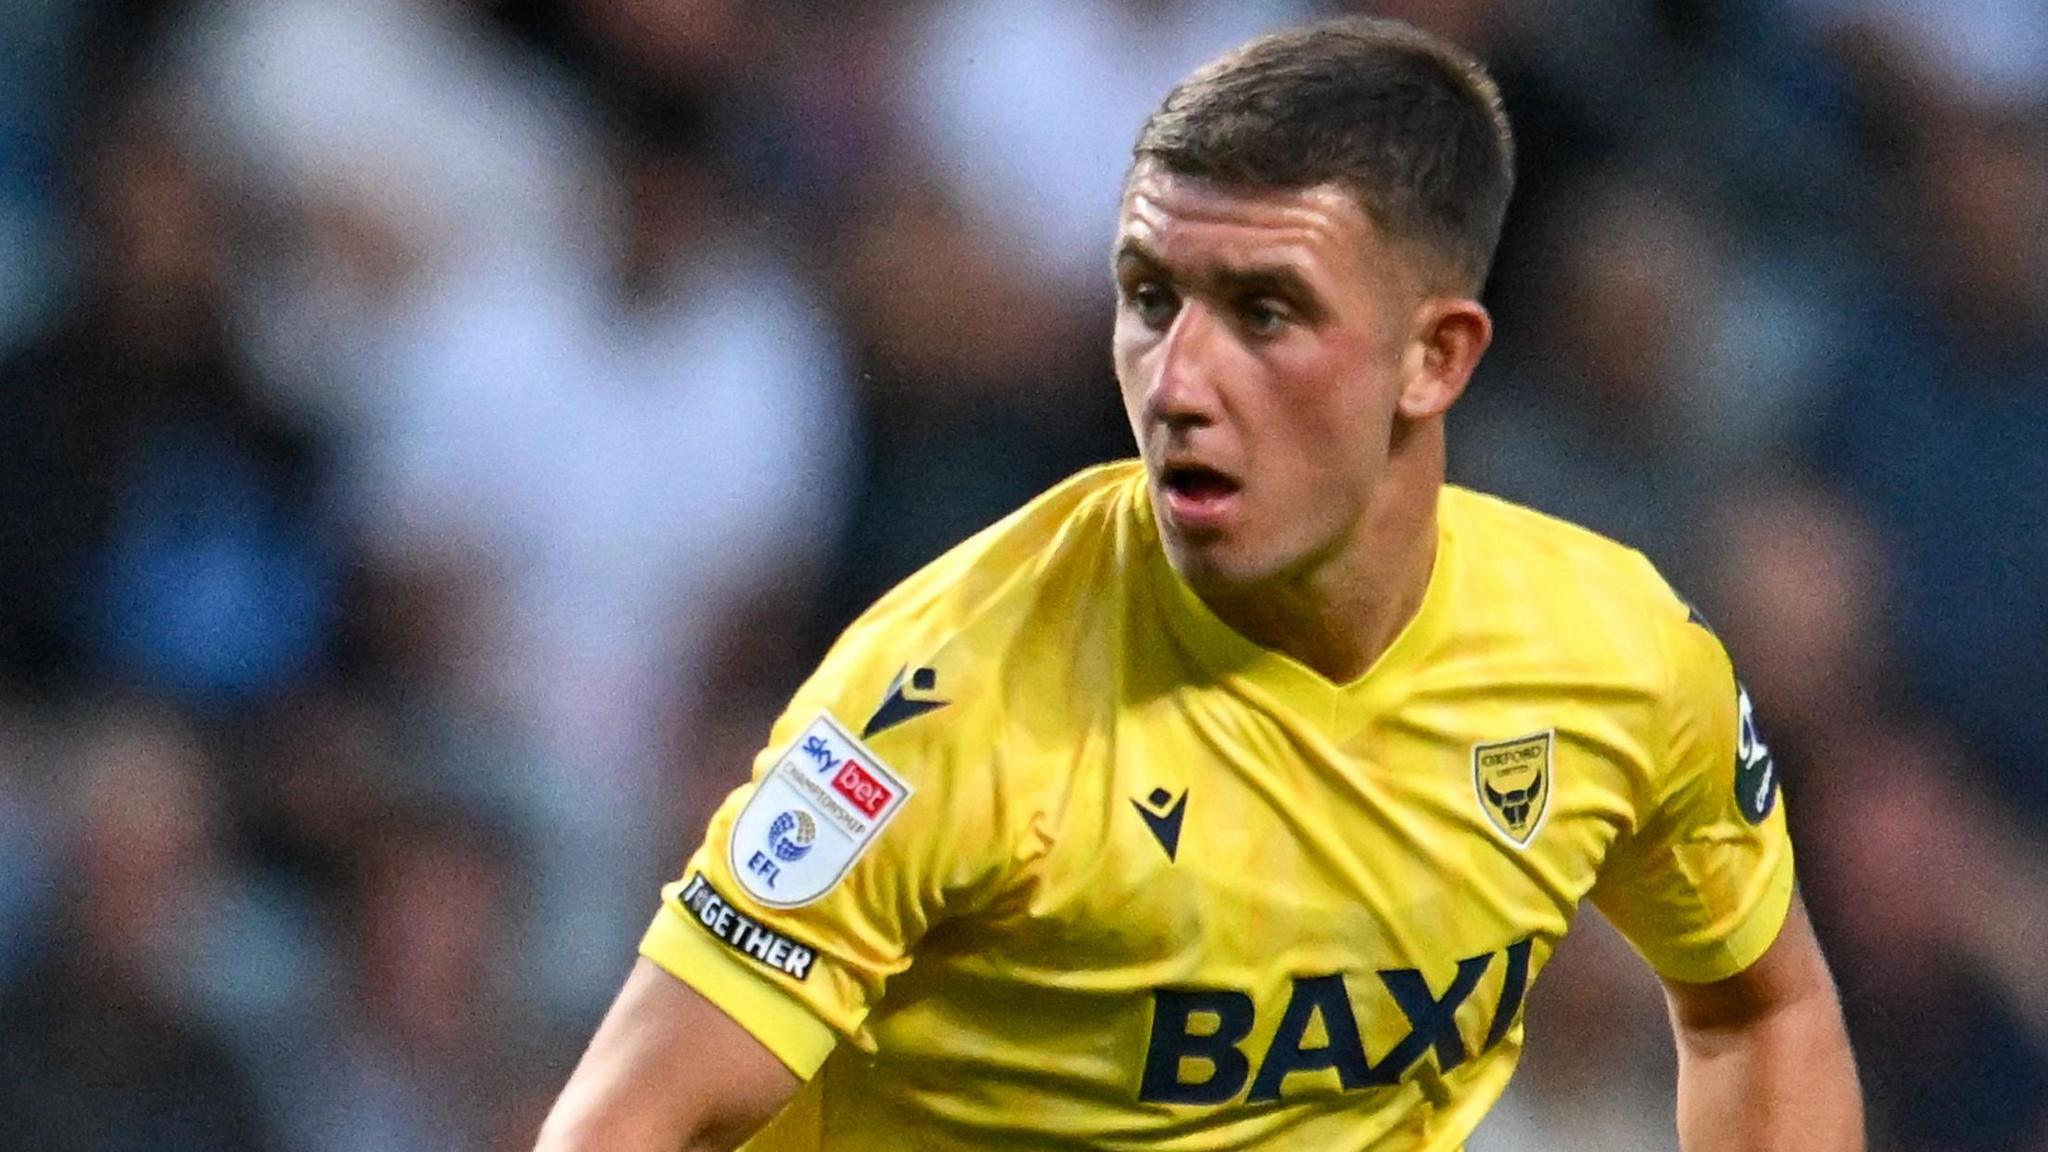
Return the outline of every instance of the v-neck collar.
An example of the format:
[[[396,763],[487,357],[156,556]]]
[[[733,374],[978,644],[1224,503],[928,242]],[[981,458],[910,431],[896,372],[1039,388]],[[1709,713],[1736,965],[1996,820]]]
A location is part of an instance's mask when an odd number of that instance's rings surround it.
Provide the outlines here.
[[[1388,707],[1405,688],[1408,675],[1433,648],[1445,630],[1457,565],[1456,540],[1440,496],[1437,511],[1437,546],[1428,583],[1418,609],[1364,673],[1349,682],[1335,682],[1291,656],[1256,644],[1218,617],[1173,568],[1160,541],[1149,494],[1141,476],[1135,508],[1142,549],[1169,628],[1182,647],[1212,675],[1254,693],[1309,722],[1330,739],[1342,744]]]

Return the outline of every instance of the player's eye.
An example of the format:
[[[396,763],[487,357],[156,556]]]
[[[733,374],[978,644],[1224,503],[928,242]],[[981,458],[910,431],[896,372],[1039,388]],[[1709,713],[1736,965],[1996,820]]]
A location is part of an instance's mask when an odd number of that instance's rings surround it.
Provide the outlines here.
[[[1292,310],[1283,302],[1273,296],[1257,296],[1247,300],[1240,306],[1240,314],[1246,331],[1255,336],[1266,337],[1277,335],[1295,318]]]
[[[1178,298],[1170,288],[1158,281],[1144,280],[1130,285],[1125,290],[1126,303],[1146,326],[1162,330],[1170,324],[1178,308]]]

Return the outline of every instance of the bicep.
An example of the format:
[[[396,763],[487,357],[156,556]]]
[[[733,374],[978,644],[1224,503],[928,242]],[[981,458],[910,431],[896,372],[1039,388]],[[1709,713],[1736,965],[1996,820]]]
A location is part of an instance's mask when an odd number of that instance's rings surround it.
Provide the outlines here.
[[[604,1149],[608,1152],[674,1152],[678,1149],[727,1149],[735,1147],[773,1116],[797,1090],[800,1080],[760,1042],[703,995],[644,957],[638,960],[551,1113],[540,1137],[539,1152]]]
[[[1801,1151],[1861,1152],[1863,1117],[1855,1064],[1832,982],[1805,912],[1795,901],[1783,929],[1756,962],[1731,976],[1705,983],[1665,982],[1680,1059],[1677,1108],[1681,1145],[1687,1149],[1796,1149]]]
[[[1808,916],[1795,896],[1778,936],[1755,962],[1730,977],[1700,984],[1667,979],[1663,982],[1675,1031],[1682,1046],[1712,1048],[1717,1038],[1740,1033],[1791,1010],[1813,1007],[1836,1011],[1832,980]]]

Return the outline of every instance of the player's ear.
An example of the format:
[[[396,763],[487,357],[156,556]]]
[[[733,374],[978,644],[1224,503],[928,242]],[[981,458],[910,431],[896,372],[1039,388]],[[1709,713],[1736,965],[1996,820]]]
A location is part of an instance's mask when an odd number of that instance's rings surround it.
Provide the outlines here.
[[[1411,330],[1416,334],[1409,348],[1409,362],[1398,406],[1400,414],[1407,419],[1422,419],[1443,414],[1463,392],[1492,338],[1492,324],[1489,312],[1473,298],[1445,296],[1428,298],[1418,307]]]

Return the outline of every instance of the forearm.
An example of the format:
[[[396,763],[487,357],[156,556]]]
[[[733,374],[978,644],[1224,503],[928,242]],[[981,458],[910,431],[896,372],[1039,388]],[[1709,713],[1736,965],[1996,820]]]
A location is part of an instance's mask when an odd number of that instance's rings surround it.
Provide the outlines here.
[[[1724,1026],[1679,1029],[1678,1125],[1683,1152],[1862,1152],[1864,1145],[1862,1105],[1853,1059],[1838,1007],[1833,995],[1817,995],[1779,1006],[1761,1018]]]
[[[798,1078],[752,1036],[694,990],[643,958],[636,965],[547,1119],[535,1152],[716,1152],[737,1147],[782,1107],[799,1086]]]

